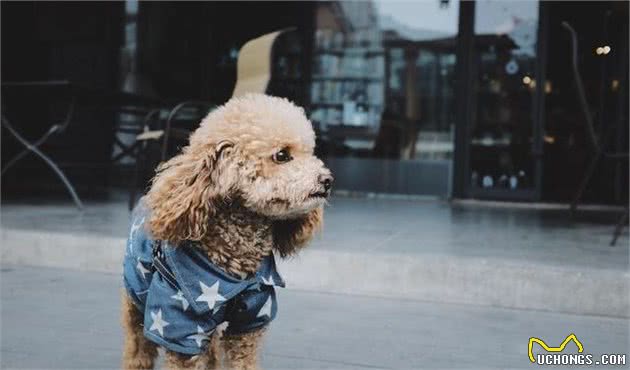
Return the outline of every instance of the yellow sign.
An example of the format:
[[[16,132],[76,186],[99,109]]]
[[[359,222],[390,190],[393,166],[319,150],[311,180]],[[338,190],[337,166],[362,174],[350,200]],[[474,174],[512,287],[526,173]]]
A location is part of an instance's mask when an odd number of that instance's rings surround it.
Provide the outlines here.
[[[532,350],[534,343],[538,343],[543,349],[549,352],[562,352],[570,341],[572,341],[576,344],[579,353],[583,353],[583,346],[581,342],[577,338],[575,334],[571,333],[570,335],[566,337],[564,341],[557,347],[549,347],[544,341],[540,339],[535,337],[530,337],[528,345],[528,351],[529,357],[531,362],[536,363]]]

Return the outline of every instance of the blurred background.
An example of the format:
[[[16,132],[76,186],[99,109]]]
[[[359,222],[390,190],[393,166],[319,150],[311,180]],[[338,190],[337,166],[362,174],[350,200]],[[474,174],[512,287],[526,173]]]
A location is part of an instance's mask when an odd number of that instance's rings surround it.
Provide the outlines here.
[[[623,2],[518,2],[485,1],[465,3],[438,0],[413,2],[297,2],[95,3],[8,3],[2,6],[2,82],[37,81],[68,81],[83,88],[102,89],[102,95],[120,90],[137,94],[140,101],[89,102],[89,107],[77,104],[76,119],[46,152],[53,153],[77,188],[88,192],[123,185],[135,157],[119,155],[118,140],[125,142],[125,129],[133,118],[120,112],[120,108],[168,108],[186,99],[219,105],[229,99],[235,82],[238,51],[247,40],[285,27],[296,27],[274,47],[273,80],[268,93],[287,97],[306,107],[319,135],[318,150],[336,172],[337,190],[463,198],[564,202],[571,201],[591,160],[590,144],[572,73],[570,34],[560,26],[566,20],[578,33],[578,60],[595,128],[610,151],[627,151],[627,88],[627,4]],[[63,89],[54,88],[56,101],[43,89],[2,88],[8,120],[23,121],[22,133],[37,136],[64,110]],[[627,166],[622,162],[598,164],[582,197],[587,203],[620,204],[627,200]],[[50,187],[59,181],[44,181],[51,171],[34,171],[41,161],[25,159],[3,178],[3,195],[25,192],[24,176],[30,176],[29,187]],[[24,147],[9,137],[3,140],[3,162]],[[110,113],[94,115],[97,108]],[[20,93],[29,95],[28,100],[20,100]]]
[[[628,272],[628,1],[541,1],[376,0],[370,1],[270,2],[1,2],[2,154],[2,355],[5,367],[117,367],[120,338],[116,314],[118,275],[131,207],[144,192],[157,164],[178,152],[203,116],[233,95],[240,48],[249,40],[270,32],[287,29],[272,43],[269,94],[283,96],[304,107],[318,135],[316,153],[334,171],[335,183],[326,228],[303,258],[281,264],[288,280],[286,321],[273,330],[263,363],[272,368],[314,368],[517,367],[529,365],[525,343],[530,336],[546,336],[555,344],[574,331],[588,350],[627,352],[630,278]],[[59,319],[41,324],[55,332],[68,329],[76,344],[105,355],[97,361],[72,354],[67,343],[54,350],[58,362],[49,363],[34,352],[20,325],[53,315]],[[45,311],[24,312],[20,306],[37,296],[54,303]],[[486,338],[466,347],[457,344],[462,334]],[[78,290],[92,300],[70,300]],[[99,334],[95,345],[82,340],[90,334]],[[91,330],[67,327],[73,319]],[[306,328],[302,317],[306,312],[314,319]],[[104,316],[94,324],[94,311]]]

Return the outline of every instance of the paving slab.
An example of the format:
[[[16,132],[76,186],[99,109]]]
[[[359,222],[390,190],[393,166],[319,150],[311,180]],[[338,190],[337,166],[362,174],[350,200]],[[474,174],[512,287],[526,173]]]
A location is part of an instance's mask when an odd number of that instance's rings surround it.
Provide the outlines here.
[[[575,333],[583,344],[585,353],[628,353],[629,336],[627,319],[496,308],[484,306],[446,304],[409,300],[307,292],[282,288],[279,292],[279,314],[271,326],[262,355],[262,364],[264,369],[405,369],[430,368],[541,368],[529,362],[527,351],[528,338],[535,336],[557,345],[570,333]],[[3,264],[0,268],[0,367],[4,369],[114,369],[119,367],[122,341],[119,319],[120,275],[40,267],[36,268]]]
[[[568,217],[568,211],[486,207],[435,201],[360,198],[356,197],[332,197],[326,210],[325,225],[322,233],[313,242],[310,249],[355,252],[400,253],[409,255],[426,254],[447,256],[512,259],[550,266],[556,266],[626,271],[630,268],[628,232],[624,232],[617,247],[608,247],[613,228],[612,219],[605,219],[603,223],[586,222],[582,219],[572,220]],[[110,200],[86,202],[85,212],[78,212],[72,204],[46,201],[27,203],[3,203],[0,211],[2,229],[45,232],[113,238],[124,238],[127,234],[130,214],[123,194],[113,193]]]

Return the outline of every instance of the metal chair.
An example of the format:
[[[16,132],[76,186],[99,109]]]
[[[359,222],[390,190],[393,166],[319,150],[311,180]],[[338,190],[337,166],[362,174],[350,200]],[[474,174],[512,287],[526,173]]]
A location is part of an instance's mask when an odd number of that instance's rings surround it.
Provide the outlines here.
[[[134,154],[135,160],[133,179],[129,184],[130,197],[128,203],[129,210],[132,210],[136,202],[138,183],[145,183],[144,168],[149,160],[148,155],[151,151],[149,147],[157,142],[164,133],[160,130],[161,122],[162,109],[154,109],[145,115],[143,122],[142,132],[137,135],[135,142],[131,149]]]
[[[188,101],[177,104],[169,113],[164,128],[164,136],[162,141],[161,160],[164,161],[170,157],[169,149],[172,141],[176,141],[185,142],[201,120],[215,105],[206,102],[196,101]],[[174,124],[179,120],[179,125]]]
[[[131,106],[126,106],[119,109],[119,113],[126,115],[123,117],[119,117],[115,126],[114,148],[119,150],[111,159],[112,163],[115,163],[122,160],[126,157],[130,157],[134,160],[137,153],[137,146],[141,143],[134,139],[132,143],[125,143],[117,134],[124,134],[131,135],[135,138],[145,130],[145,126],[147,122],[147,116],[151,116],[157,109],[146,108],[142,108]]]
[[[607,150],[607,145],[609,137],[612,133],[611,129],[614,125],[610,125],[602,137],[597,136],[593,121],[593,116],[590,110],[578,64],[578,46],[577,33],[573,27],[567,22],[562,22],[562,26],[569,32],[571,39],[571,54],[572,69],[576,84],[576,91],[578,98],[580,107],[585,118],[587,135],[593,156],[587,168],[570,207],[571,216],[575,214],[578,205],[599,163],[603,160],[628,160],[629,152],[611,152]],[[628,219],[628,205],[620,218],[615,228],[613,238],[610,245],[614,246],[623,228],[626,224]],[[624,117],[619,117],[620,125]]]
[[[61,122],[52,124],[49,128],[40,138],[31,143],[20,134],[6,117],[4,111],[1,116],[1,124],[18,142],[24,146],[24,149],[7,162],[3,167],[0,176],[2,176],[20,160],[30,153],[32,153],[43,160],[53,171],[62,182],[73,200],[78,210],[83,210],[84,206],[74,187],[61,169],[49,156],[39,149],[39,147],[53,137],[64,133],[73,119],[77,103],[77,97],[72,95],[66,109],[65,117]],[[64,81],[58,82],[39,83],[40,86],[66,87],[70,84]],[[7,83],[3,86],[28,86],[28,83]],[[38,85],[33,82],[33,86]]]

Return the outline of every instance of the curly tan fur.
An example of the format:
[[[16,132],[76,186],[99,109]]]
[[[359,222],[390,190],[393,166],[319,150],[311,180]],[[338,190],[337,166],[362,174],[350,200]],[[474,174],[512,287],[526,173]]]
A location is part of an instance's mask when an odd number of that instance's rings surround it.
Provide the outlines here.
[[[264,329],[260,329],[253,332],[237,335],[229,335],[224,337],[224,347],[226,358],[226,364],[228,369],[234,369],[253,370],[258,368],[256,362],[259,349],[261,345]]]
[[[312,238],[314,233],[322,228],[323,220],[323,208],[316,208],[305,216],[300,218],[278,221],[273,224],[273,240],[276,249],[282,257],[290,256],[298,252]]]
[[[122,324],[125,335],[125,340],[123,352],[123,359],[122,368],[126,370],[153,369],[155,359],[158,353],[156,345],[149,341],[144,337],[142,329],[143,319],[143,314],[138,310],[124,291],[122,291]]]
[[[332,179],[330,172],[313,154],[315,141],[313,129],[302,109],[283,99],[257,94],[253,94],[231,100],[210,113],[191,136],[189,145],[179,154],[159,167],[145,201],[151,212],[148,230],[155,239],[167,240],[174,244],[188,240],[203,248],[212,262],[232,275],[242,278],[252,275],[258,268],[263,258],[276,250],[283,258],[295,254],[307,243],[321,226],[323,217],[323,206],[329,189],[323,185],[322,178]],[[247,334],[224,337],[221,341],[228,367],[232,369],[255,369],[258,350],[264,330],[258,330]],[[125,365],[153,366],[154,347],[149,348],[142,337],[141,316],[137,312],[138,318],[126,319]],[[210,342],[210,351],[193,357],[167,352],[166,365],[174,369],[213,367],[219,362],[220,354],[215,350],[219,342],[216,333]],[[282,150],[290,154],[291,161],[279,162],[274,155]],[[133,306],[128,299],[122,303],[127,316],[132,316]]]
[[[176,243],[186,240],[200,240],[207,232],[209,225],[209,218],[213,216],[215,204],[211,201],[221,193],[219,188],[213,184],[212,174],[219,172],[214,172],[218,157],[222,153],[213,146],[206,151],[195,151],[188,147],[184,148],[182,153],[159,166],[152,187],[147,196],[147,200],[153,211],[150,227],[156,238],[167,240]],[[225,149],[229,144],[223,143],[220,149]]]
[[[203,236],[199,244],[204,248],[210,260],[225,271],[234,276],[241,278],[245,278],[257,271],[263,258],[271,253],[273,248],[272,226],[274,222],[268,217],[259,215],[248,210],[236,203],[230,206],[220,207],[216,212],[215,217],[211,222],[211,226],[207,234]]]
[[[210,354],[206,352],[193,356],[185,355],[170,351],[166,351],[165,360],[166,368],[173,370],[204,370],[215,367],[210,367]]]

